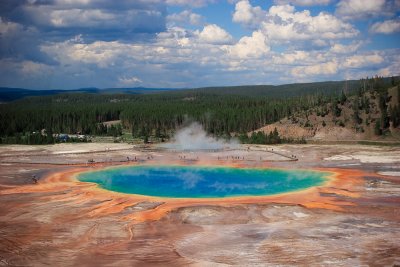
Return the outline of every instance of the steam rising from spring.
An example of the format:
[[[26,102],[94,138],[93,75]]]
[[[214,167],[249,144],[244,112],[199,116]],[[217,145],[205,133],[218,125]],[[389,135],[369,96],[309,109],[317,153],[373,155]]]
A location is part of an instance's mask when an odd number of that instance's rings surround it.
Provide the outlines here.
[[[203,128],[202,125],[196,122],[193,122],[188,126],[181,129],[177,131],[173,138],[172,142],[164,145],[164,147],[171,149],[182,150],[191,150],[189,151],[198,150],[220,150],[230,148],[239,148],[239,141],[236,139],[230,139],[229,141],[215,138],[211,136],[209,136]]]

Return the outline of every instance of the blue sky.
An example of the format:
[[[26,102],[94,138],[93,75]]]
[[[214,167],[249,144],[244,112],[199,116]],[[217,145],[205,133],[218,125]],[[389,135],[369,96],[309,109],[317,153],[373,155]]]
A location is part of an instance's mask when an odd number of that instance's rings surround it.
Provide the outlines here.
[[[151,87],[188,88],[208,86],[255,84],[277,84],[331,80],[354,79],[376,75],[387,76],[400,75],[400,0],[278,0],[270,1],[256,0],[120,0],[0,0],[0,86],[40,89],[68,89],[86,87],[110,88],[115,87]]]

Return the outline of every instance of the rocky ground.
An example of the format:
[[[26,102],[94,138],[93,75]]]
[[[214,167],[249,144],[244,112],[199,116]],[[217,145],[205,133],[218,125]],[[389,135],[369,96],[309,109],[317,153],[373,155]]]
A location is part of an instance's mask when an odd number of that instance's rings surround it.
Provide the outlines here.
[[[242,266],[400,266],[400,148],[353,145],[293,145],[244,147],[236,151],[173,152],[145,149],[122,144],[66,144],[50,146],[0,146],[0,266]],[[137,198],[96,189],[90,184],[81,183],[69,178],[73,171],[123,164],[158,164],[162,163],[203,164],[290,168],[311,168],[338,170],[341,174],[337,182],[308,191],[287,196],[246,200],[201,202],[157,200],[150,198]],[[40,180],[38,184],[33,184],[33,175]]]

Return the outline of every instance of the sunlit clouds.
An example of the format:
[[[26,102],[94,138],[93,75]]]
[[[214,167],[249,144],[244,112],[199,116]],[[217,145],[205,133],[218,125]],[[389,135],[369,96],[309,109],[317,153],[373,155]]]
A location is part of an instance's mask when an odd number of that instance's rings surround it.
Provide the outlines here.
[[[378,74],[399,75],[399,6],[398,1],[385,0],[373,1],[344,0],[340,1],[322,0],[277,0],[271,3],[261,5],[249,0],[231,1],[180,0],[162,1],[133,1],[128,0],[113,2],[102,0],[69,1],[65,0],[41,1],[17,1],[5,0],[0,3],[0,86],[35,88],[124,87],[195,87],[221,85],[254,84],[278,84],[295,82],[345,79],[350,76],[356,78]]]

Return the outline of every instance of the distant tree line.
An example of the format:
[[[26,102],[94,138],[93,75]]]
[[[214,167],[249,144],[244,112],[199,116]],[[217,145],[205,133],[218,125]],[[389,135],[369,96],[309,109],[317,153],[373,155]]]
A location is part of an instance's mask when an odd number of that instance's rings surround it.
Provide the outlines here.
[[[281,138],[277,130],[277,128],[274,128],[274,131],[272,131],[268,134],[261,131],[253,132],[250,137],[246,134],[242,134],[238,137],[242,144],[243,143],[250,144],[273,144],[292,143],[305,144],[306,142],[307,141],[303,138],[301,139]]]

